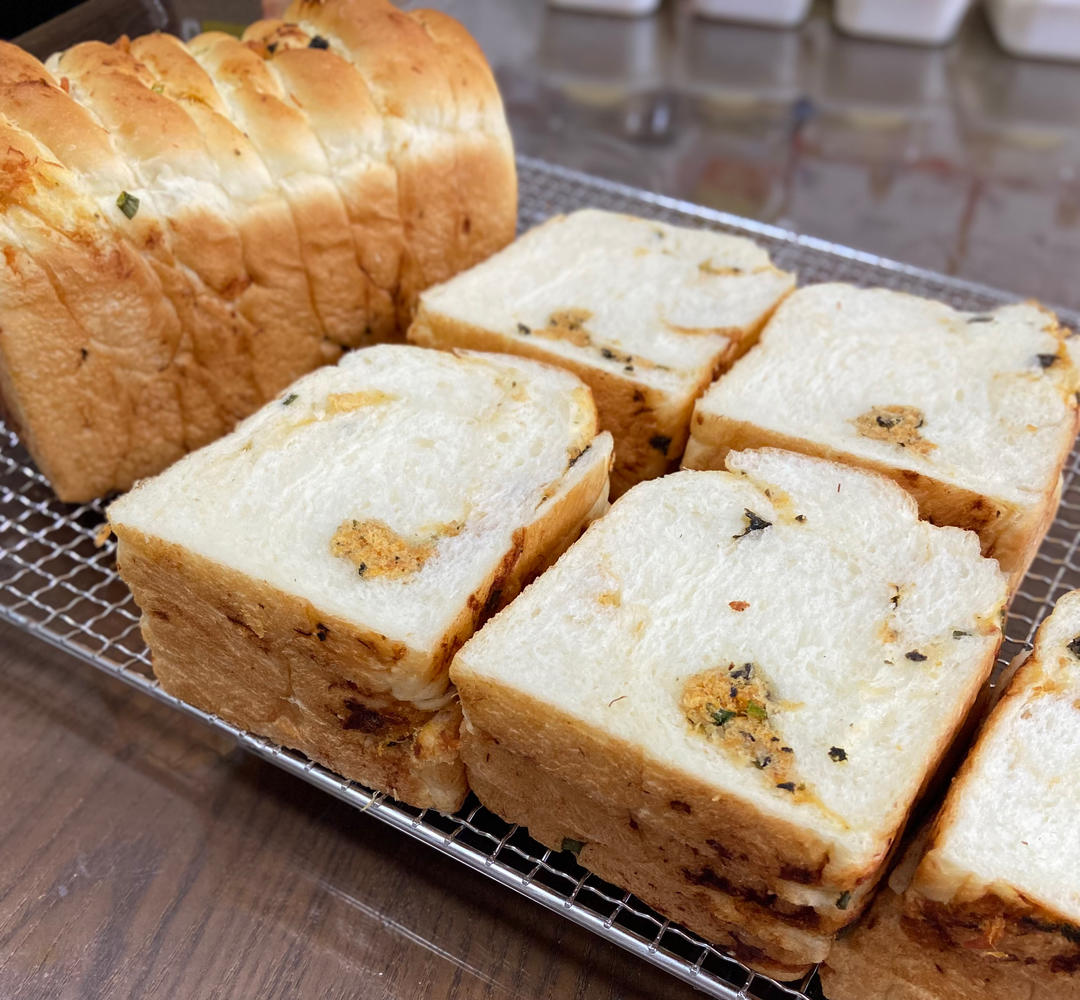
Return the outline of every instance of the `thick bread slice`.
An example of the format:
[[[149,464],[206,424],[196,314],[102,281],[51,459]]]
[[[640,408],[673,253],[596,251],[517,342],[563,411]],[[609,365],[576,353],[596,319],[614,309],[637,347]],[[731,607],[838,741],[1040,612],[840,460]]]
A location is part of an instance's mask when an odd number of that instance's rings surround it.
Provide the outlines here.
[[[874,903],[866,923],[839,944],[823,975],[832,1000],[874,1000],[879,997],[942,1000],[994,997],[1057,1000],[1080,997],[1080,804],[1075,793],[1075,777],[1080,771],[1080,590],[1064,595],[1038,631],[1032,653],[1020,667],[986,723],[928,834],[908,850],[909,862],[890,879],[891,890]],[[884,935],[896,939],[895,947],[878,948]]]
[[[681,473],[633,488],[550,570],[461,649],[451,669],[465,711],[464,750],[477,790],[496,789],[505,818],[538,828],[544,841],[581,840],[606,866],[627,855],[635,866],[616,879],[656,907],[715,937],[722,922],[785,946],[782,963],[794,966],[793,946],[823,926],[830,933],[859,910],[851,901],[859,886],[877,877],[890,848],[989,672],[999,640],[1005,582],[995,563],[980,556],[975,535],[920,522],[912,499],[882,477],[789,453],[764,451],[729,456],[730,473]],[[736,922],[702,888],[734,898],[760,881],[791,901],[784,881],[832,889],[840,920],[817,917],[797,935],[799,910],[788,913],[742,898]],[[556,814],[533,804],[530,789],[543,783],[579,806]],[[667,861],[665,837],[700,855],[692,866],[680,850]],[[823,952],[806,947],[799,961],[813,964]],[[488,742],[515,756],[488,757]]]
[[[174,102],[187,115],[203,138],[225,198],[221,206],[239,234],[244,263],[251,281],[236,294],[236,307],[257,331],[257,347],[251,360],[262,403],[294,380],[297,374],[337,359],[340,345],[331,339],[318,311],[302,252],[298,221],[249,137],[228,118],[228,108],[211,79],[180,40],[167,34],[155,33],[132,40],[127,47],[150,79],[150,90]],[[167,205],[183,183],[166,171],[158,172],[140,171],[153,199],[160,185]],[[213,354],[214,329],[198,329],[194,338],[200,355]],[[185,208],[176,206],[172,219],[188,217]]]
[[[3,286],[0,290],[0,365],[6,369],[2,384],[6,406],[31,447],[44,451],[46,472],[62,487],[77,486],[84,478],[105,485],[118,475],[129,475],[147,462],[168,462],[182,453],[177,440],[180,422],[175,390],[156,377],[176,351],[180,328],[150,265],[103,220],[97,204],[31,135],[5,122],[0,124],[5,209],[0,225],[3,248]],[[121,452],[101,455],[95,448],[101,428],[89,426],[89,415],[97,416],[118,435]],[[85,389],[87,379],[99,378],[100,405]]]
[[[325,152],[302,110],[289,99],[257,53],[232,36],[218,31],[195,36],[186,46],[213,81],[234,122],[248,136],[292,209],[300,239],[300,248],[321,321],[330,337],[338,343],[355,346],[365,342],[358,334],[367,325],[373,292],[369,278],[359,266],[346,207],[332,178]]]
[[[612,440],[596,433],[595,409],[587,388],[569,374],[535,363],[475,354],[456,356],[403,346],[359,350],[301,380],[227,436],[137,487],[109,508],[110,522],[119,539],[119,568],[143,611],[143,630],[165,689],[241,726],[294,746],[354,779],[422,806],[453,810],[465,795],[464,771],[457,755],[457,708],[446,671],[453,653],[478,625],[572,541],[606,495]]]
[[[294,0],[284,14],[311,37],[352,61],[364,77],[371,96],[384,118],[391,162],[397,173],[400,218],[406,231],[406,251],[402,265],[399,321],[406,326],[412,316],[420,290],[480,261],[512,240],[516,222],[517,186],[512,144],[496,82],[477,45],[452,19],[430,11],[402,12],[385,0]]]
[[[1015,588],[1033,558],[1057,508],[1061,471],[1077,430],[1077,373],[1063,345],[1063,332],[1052,314],[1033,304],[1005,306],[987,314],[963,313],[941,303],[883,289],[860,290],[848,285],[830,284],[802,288],[784,303],[762,333],[759,345],[708,390],[695,409],[684,465],[690,468],[721,468],[726,451],[773,445],[858,465],[887,475],[914,495],[924,516],[935,522],[978,531],[985,555],[998,559]]]
[[[352,64],[335,52],[310,45],[310,39],[299,26],[276,20],[264,20],[247,27],[242,38],[266,60],[266,65],[290,101],[300,108],[321,144],[348,215],[358,262],[368,281],[370,315],[364,328],[354,333],[355,345],[401,338],[405,331],[398,329],[394,298],[398,285],[405,237],[398,209],[397,178],[389,157],[383,122],[364,79]]]
[[[706,231],[685,229],[609,212],[586,210],[550,219],[480,266],[424,293],[408,339],[424,346],[497,350],[547,361],[568,368],[591,385],[603,427],[613,433],[617,446],[612,488],[617,496],[638,481],[660,475],[677,463],[686,441],[693,402],[706,385],[749,346],[776,305],[793,287],[794,277],[773,267],[766,252],[747,240]]]

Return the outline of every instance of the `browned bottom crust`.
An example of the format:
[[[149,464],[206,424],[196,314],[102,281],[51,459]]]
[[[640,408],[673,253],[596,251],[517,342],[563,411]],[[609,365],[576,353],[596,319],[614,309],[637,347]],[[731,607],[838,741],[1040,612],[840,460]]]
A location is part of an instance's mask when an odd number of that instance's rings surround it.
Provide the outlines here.
[[[979,949],[960,947],[941,934],[930,922],[902,914],[903,901],[890,887],[882,890],[865,919],[837,941],[820,973],[828,1000],[1077,1000],[1080,996],[1080,970],[1074,965],[1070,970],[1032,959],[1021,960]]]
[[[153,655],[154,670],[163,687],[172,694],[239,727],[301,751],[344,776],[413,805],[451,812],[460,807],[467,793],[464,767],[458,755],[459,706],[455,700],[439,711],[424,710],[395,698],[388,688],[395,669],[407,669],[415,654],[399,643],[318,612],[310,604],[176,546],[128,529],[120,529],[119,567],[143,612],[142,630]]]
[[[825,921],[816,910],[783,902],[765,888],[756,889],[729,877],[739,869],[733,853],[715,841],[699,845],[675,838],[650,818],[648,809],[632,810],[608,803],[596,789],[546,771],[528,757],[510,751],[466,722],[462,729],[462,751],[473,790],[488,808],[509,820],[527,826],[532,837],[556,851],[568,843],[578,846],[580,863],[598,875],[633,892],[650,905],[733,954],[746,965],[775,978],[796,979],[825,957],[834,934],[819,928]],[[840,923],[854,917],[838,910]]]
[[[983,555],[996,559],[1009,576],[1010,594],[1015,591],[1035,556],[1057,510],[1061,487],[1060,482],[1037,504],[1021,508],[911,470],[898,468],[850,454],[821,443],[788,435],[746,422],[699,412],[694,415],[683,462],[683,467],[697,469],[723,469],[728,451],[764,448],[777,448],[827,459],[881,474],[894,481],[912,495],[918,504],[921,516],[935,524],[956,526],[976,532],[981,539]],[[1059,456],[1059,471],[1067,457],[1068,449]]]

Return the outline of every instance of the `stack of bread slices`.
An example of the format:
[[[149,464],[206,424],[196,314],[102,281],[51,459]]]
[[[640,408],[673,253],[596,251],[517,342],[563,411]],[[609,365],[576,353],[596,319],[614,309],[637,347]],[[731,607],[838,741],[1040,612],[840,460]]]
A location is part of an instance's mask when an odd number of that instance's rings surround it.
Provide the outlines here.
[[[296,253],[326,254],[303,300],[319,318],[376,312],[388,331],[420,300],[407,345],[364,347],[284,388],[269,374],[247,401],[277,386],[277,396],[231,434],[181,460],[110,506],[121,570],[143,611],[143,627],[161,683],[176,695],[415,805],[456,810],[471,787],[486,806],[770,975],[792,979],[828,957],[837,933],[861,915],[899,848],[909,819],[963,751],[1001,641],[1003,613],[1054,515],[1077,424],[1077,374],[1056,318],[1030,303],[974,314],[898,292],[796,282],[749,240],[594,211],[555,218],[474,269],[428,289],[448,245],[456,247],[453,268],[498,244],[479,175],[474,190],[438,176],[433,163],[489,155],[503,135],[488,92],[465,84],[478,59],[448,20],[426,13],[392,16],[362,2],[298,4],[295,22],[256,25],[245,43],[204,35],[186,46],[156,37],[117,51],[78,47],[53,61],[85,108],[150,173],[174,176],[119,114],[144,69],[168,91],[180,72],[205,124],[246,133],[235,167],[263,178],[229,213],[281,224],[332,190],[396,179],[397,235],[383,242],[358,235],[389,221],[369,200],[341,198],[341,234],[323,214]],[[904,906],[909,917],[946,929],[950,949],[982,911],[964,872],[989,871],[971,845],[993,783],[970,764]],[[343,128],[357,102],[327,94],[311,51],[343,54],[342,88],[366,82],[373,105],[385,109],[395,86],[406,115],[383,129]],[[450,72],[440,95],[454,124],[432,111],[437,78],[409,78],[410,56],[385,62],[384,33],[401,31]],[[182,190],[213,191],[229,171],[192,138]],[[1045,938],[1009,939],[1007,952],[1056,976]],[[416,200],[427,169],[460,200],[431,215]],[[184,201],[175,179],[168,203],[200,233],[213,198]],[[310,104],[303,121],[265,97],[277,87]],[[366,169],[367,144],[389,143],[392,170]],[[178,221],[161,253],[191,253]],[[401,279],[392,294],[376,276],[384,265]],[[208,392],[234,384],[199,368]],[[251,309],[277,310],[281,302],[251,294]],[[204,284],[189,256],[183,280]],[[1017,873],[1016,893],[1034,892]]]
[[[224,433],[304,372],[333,361],[346,349],[403,337],[420,290],[488,256],[513,238],[516,215],[516,178],[510,139],[495,82],[474,40],[453,20],[433,10],[404,14],[386,0],[295,0],[283,21],[258,21],[240,39],[211,31],[184,44],[168,34],[79,44],[41,63],[14,45],[0,42],[0,393],[8,416],[60,498],[79,502],[128,486]]]

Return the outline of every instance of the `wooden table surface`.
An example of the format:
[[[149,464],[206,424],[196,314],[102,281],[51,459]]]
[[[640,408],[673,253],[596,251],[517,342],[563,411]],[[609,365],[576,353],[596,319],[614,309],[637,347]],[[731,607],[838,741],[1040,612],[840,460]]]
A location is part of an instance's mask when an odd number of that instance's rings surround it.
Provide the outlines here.
[[[6,766],[0,786],[0,996],[5,1000],[92,1000],[107,997],[259,998],[601,998],[692,997],[698,993],[569,922],[241,750],[219,734],[30,636],[0,623],[0,749]]]

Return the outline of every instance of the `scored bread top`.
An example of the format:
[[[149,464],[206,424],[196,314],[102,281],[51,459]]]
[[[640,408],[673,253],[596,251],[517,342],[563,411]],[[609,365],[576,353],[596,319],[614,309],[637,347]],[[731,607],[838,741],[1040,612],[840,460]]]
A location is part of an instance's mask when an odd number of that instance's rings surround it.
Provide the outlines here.
[[[728,472],[682,472],[634,487],[551,569],[464,645],[451,668],[451,678],[476,690],[489,681],[615,739],[623,747],[628,782],[642,759],[712,786],[717,796],[749,802],[760,813],[817,833],[830,846],[831,863],[863,870],[878,861],[987,674],[999,641],[1006,582],[995,563],[980,556],[976,535],[919,521],[913,500],[883,477],[774,449],[730,454]]]
[[[1080,590],[1062,596],[1050,617],[1040,627],[1032,654],[1019,670],[991,717],[951,792],[935,829],[931,847],[918,868],[912,883],[915,892],[939,902],[966,903],[991,893],[1008,902],[1041,905],[1080,927],[1080,885],[1075,868],[1080,855],[1080,809],[1076,781],[1080,768]]]
[[[700,230],[693,230],[599,210],[584,210],[550,219],[480,265],[422,293],[422,308],[430,313],[541,345],[548,351],[664,389],[682,389],[701,380],[701,368],[711,369],[717,355],[757,326],[794,284],[794,277],[772,266],[767,252],[747,239]]]
[[[1031,503],[1054,491],[1060,459],[1069,446],[1073,432],[1077,375],[1063,345],[1063,333],[1053,315],[1034,304],[1009,305],[985,314],[962,313],[942,303],[884,289],[859,289],[845,284],[823,284],[799,289],[782,304],[763,332],[758,346],[742,358],[700,398],[696,414],[735,420],[832,447],[863,458],[914,471],[1010,502]]]
[[[564,482],[568,470],[594,442],[597,415],[589,391],[570,373],[528,361],[495,355],[442,353],[413,347],[383,345],[350,353],[337,365],[306,375],[224,438],[188,456],[157,477],[142,482],[108,508],[110,523],[163,539],[311,602],[318,609],[423,650],[431,650],[512,546],[515,531],[531,523]],[[610,436],[602,435],[595,447],[610,451]]]

